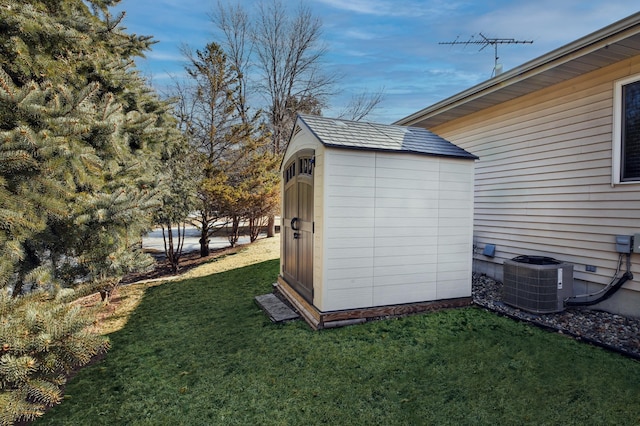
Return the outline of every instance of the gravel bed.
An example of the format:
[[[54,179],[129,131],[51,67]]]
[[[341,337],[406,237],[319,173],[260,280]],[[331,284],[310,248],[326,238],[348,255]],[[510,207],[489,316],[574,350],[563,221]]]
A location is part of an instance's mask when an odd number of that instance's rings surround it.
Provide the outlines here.
[[[484,275],[474,274],[472,290],[474,304],[506,316],[531,323],[606,348],[640,360],[640,319],[632,318],[591,309],[577,307],[567,308],[564,312],[548,314],[535,314],[509,306],[502,302],[502,284]]]

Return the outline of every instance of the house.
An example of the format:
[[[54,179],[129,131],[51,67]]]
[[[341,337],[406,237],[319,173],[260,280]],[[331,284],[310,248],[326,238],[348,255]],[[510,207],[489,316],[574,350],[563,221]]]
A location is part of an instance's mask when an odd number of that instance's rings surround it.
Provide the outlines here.
[[[475,156],[422,128],[348,121],[299,114],[283,159],[282,172],[281,266],[276,289],[292,302],[313,328],[317,329],[364,321],[369,318],[410,313],[446,306],[467,305],[471,300],[473,203],[473,172]]]
[[[426,108],[400,120],[396,124],[423,127],[481,158],[475,165],[474,269],[502,281],[503,261],[522,255],[547,256],[574,264],[574,294],[598,292],[628,268],[635,278],[626,281],[614,295],[594,307],[612,312],[640,317],[640,235],[635,237],[636,252],[627,254],[629,240],[616,246],[616,236],[633,236],[640,233],[640,12]]]

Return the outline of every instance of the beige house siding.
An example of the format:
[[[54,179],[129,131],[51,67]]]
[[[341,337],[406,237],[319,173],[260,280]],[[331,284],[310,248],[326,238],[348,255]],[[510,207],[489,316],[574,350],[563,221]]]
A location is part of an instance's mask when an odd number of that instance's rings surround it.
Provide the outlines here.
[[[612,125],[614,81],[640,72],[640,56],[634,58],[556,85],[431,129],[435,133],[479,157],[475,170],[475,203],[474,236],[477,247],[474,257],[476,264],[487,262],[483,267],[491,269],[491,264],[501,265],[504,260],[520,255],[546,255],[575,264],[575,279],[606,285],[614,274],[618,261],[614,240],[616,234],[628,235],[640,232],[640,183],[612,186]],[[634,253],[631,268],[636,280],[626,283],[624,289],[640,291],[640,262]],[[497,245],[496,257],[492,259],[482,255],[482,248],[489,243]],[[597,266],[597,272],[586,272],[585,265]],[[499,266],[495,271],[498,279],[502,279]]]

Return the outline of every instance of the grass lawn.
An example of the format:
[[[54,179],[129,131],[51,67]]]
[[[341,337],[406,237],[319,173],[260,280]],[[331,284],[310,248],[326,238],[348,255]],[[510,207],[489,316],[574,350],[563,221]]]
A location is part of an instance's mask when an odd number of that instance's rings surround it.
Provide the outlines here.
[[[640,424],[640,362],[471,307],[314,332],[303,321],[274,326],[254,303],[253,296],[269,292],[278,272],[278,260],[272,260],[204,277],[169,282],[146,290],[142,300],[122,329],[110,334],[112,348],[105,359],[83,370],[67,385],[65,402],[48,412],[37,424],[68,425],[308,425],[536,424],[565,425]]]

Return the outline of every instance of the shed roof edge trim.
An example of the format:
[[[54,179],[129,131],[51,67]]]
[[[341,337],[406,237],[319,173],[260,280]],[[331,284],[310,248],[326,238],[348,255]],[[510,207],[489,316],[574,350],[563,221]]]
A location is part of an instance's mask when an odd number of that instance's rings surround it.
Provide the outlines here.
[[[368,151],[373,152],[379,152],[399,154],[410,154],[422,156],[438,157],[455,159],[468,160],[478,160],[479,157],[467,151],[468,155],[452,155],[433,153],[422,152],[418,151],[406,150],[398,150],[379,148],[366,147],[350,146],[340,145],[325,143],[321,141],[324,146],[329,148],[333,148],[343,150]]]

